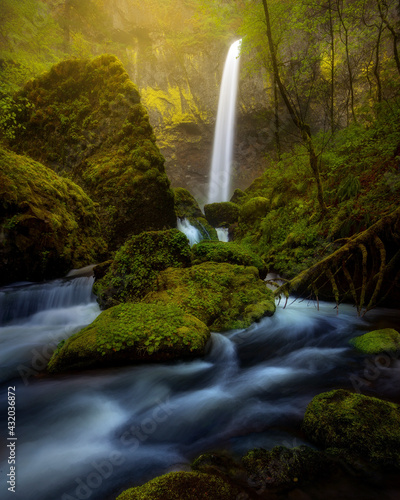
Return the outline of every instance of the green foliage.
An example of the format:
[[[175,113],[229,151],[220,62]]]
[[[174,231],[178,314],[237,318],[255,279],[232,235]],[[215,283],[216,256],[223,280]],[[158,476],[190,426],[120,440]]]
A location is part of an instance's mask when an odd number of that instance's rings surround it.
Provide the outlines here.
[[[145,232],[130,238],[117,252],[113,262],[105,276],[101,279],[95,282],[94,291],[102,308],[106,308],[127,300],[136,301],[140,300],[150,289],[159,272],[169,267],[184,267],[190,265],[191,260],[190,249],[186,236],[175,228],[167,231]]]
[[[351,173],[340,183],[337,194],[338,200],[341,202],[347,199],[352,198],[359,194],[361,188],[361,184],[358,178],[354,177]]]

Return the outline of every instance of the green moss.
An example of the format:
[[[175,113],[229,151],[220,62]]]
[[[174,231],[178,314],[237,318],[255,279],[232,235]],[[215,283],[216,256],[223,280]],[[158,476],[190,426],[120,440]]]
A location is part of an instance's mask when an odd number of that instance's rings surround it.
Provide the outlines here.
[[[203,215],[199,206],[195,199],[187,189],[181,188],[174,188],[173,191],[174,195],[175,211],[177,217],[182,218],[202,218]]]
[[[259,219],[265,217],[269,209],[270,203],[268,199],[263,197],[257,196],[249,200],[240,207],[240,224],[253,224]]]
[[[323,448],[334,448],[351,450],[352,453],[361,457],[373,464],[400,468],[400,407],[393,403],[339,389],[318,395],[308,404],[303,423],[303,429],[310,440]]]
[[[61,177],[45,166],[33,160],[0,148],[0,224],[2,236],[0,243],[0,282],[5,283],[17,280],[38,280],[60,276],[73,267],[81,267],[96,261],[106,248],[104,242],[100,236],[100,225],[94,204],[81,188],[71,181]]]
[[[377,354],[389,351],[398,351],[400,348],[400,334],[394,329],[386,328],[388,329],[382,329],[369,332],[351,340],[351,343],[356,349],[365,354]]]
[[[117,497],[117,500],[208,500],[212,499],[225,500],[231,500],[238,497],[239,491],[237,488],[224,481],[222,478],[197,472],[171,472],[171,473],[158,477],[141,486],[127,490]]]
[[[204,323],[184,311],[174,304],[159,305],[126,303],[111,308],[99,315],[94,322],[65,341],[53,356],[50,361],[47,368],[51,373],[74,369],[147,361],[165,361],[173,359],[188,358],[204,354],[206,344],[210,335],[209,330]]]
[[[261,279],[266,277],[266,269],[264,264],[260,257],[255,254],[255,253],[239,243],[230,242],[208,241],[202,241],[192,247],[192,258],[193,264],[199,264],[207,261],[220,262],[224,262],[246,266],[255,266],[259,271]]]
[[[102,308],[106,308],[128,300],[136,301],[141,299],[150,289],[159,272],[169,267],[184,267],[190,265],[191,260],[189,243],[185,235],[176,229],[172,230],[145,232],[130,238],[117,252],[113,262],[104,276],[99,280],[95,282],[94,291]]]
[[[232,224],[238,221],[239,215],[239,206],[232,202],[221,202],[219,203],[212,203],[204,206],[204,210],[207,221],[214,227],[227,227]]]
[[[164,170],[164,159],[158,149],[146,110],[140,103],[139,94],[119,60],[114,55],[103,55],[91,60],[71,60],[62,62],[40,77],[29,82],[18,96],[25,99],[32,105],[18,115],[17,120],[22,125],[11,144],[14,149],[21,150],[55,170],[70,177],[87,191],[94,201],[99,203],[103,231],[112,248],[117,248],[128,236],[146,230],[157,230],[176,226],[173,195]]]
[[[174,303],[201,320],[214,331],[222,331],[237,328],[244,328],[266,316],[271,316],[275,311],[275,304],[272,292],[266,288],[264,282],[259,279],[258,270],[254,267],[247,267],[222,263],[208,262],[185,269],[176,269],[170,268],[160,273],[154,285],[155,291],[150,293],[143,299],[145,302]]]
[[[306,446],[302,446],[290,449],[283,446],[276,446],[272,450],[258,449],[251,450],[242,458],[242,462],[250,478],[253,485],[265,485],[270,488],[283,487],[293,487],[297,484],[301,484],[308,481],[320,479],[322,475],[327,475],[332,469],[332,463],[323,453]]]

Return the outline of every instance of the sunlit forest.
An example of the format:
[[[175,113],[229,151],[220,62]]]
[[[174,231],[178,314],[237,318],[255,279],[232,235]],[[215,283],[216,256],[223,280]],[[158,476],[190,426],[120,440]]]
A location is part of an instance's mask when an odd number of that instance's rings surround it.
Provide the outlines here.
[[[1,497],[22,500],[254,500],[396,500],[400,494],[400,2],[391,0],[0,0],[0,411],[4,441],[0,452]]]

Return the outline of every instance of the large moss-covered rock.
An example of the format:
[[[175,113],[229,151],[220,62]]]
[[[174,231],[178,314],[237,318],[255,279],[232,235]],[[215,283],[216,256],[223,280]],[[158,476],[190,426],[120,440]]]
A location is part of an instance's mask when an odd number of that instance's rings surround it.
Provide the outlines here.
[[[173,195],[164,168],[164,157],[160,154],[145,108],[141,105],[138,91],[118,59],[112,55],[103,55],[91,60],[71,60],[62,62],[40,77],[28,82],[18,97],[26,99],[30,106],[17,116],[20,126],[11,145],[15,150],[22,151],[60,173],[65,173],[82,186],[94,200],[100,204],[103,229],[112,247],[116,248],[130,235],[146,230],[157,230],[176,226]]]
[[[242,458],[242,462],[254,486],[263,485],[273,488],[282,487],[292,487],[299,483],[303,483],[312,480],[320,479],[322,475],[326,475],[334,469],[333,462],[324,453],[303,445],[295,448],[287,448],[283,446],[276,446],[270,450],[266,450],[261,448],[251,450]]]
[[[172,472],[156,478],[141,486],[129,489],[125,491],[117,497],[117,500],[208,500],[212,499],[225,500],[231,500],[237,498],[240,492],[239,489],[231,485],[219,477],[198,472]]]
[[[204,206],[204,210],[207,221],[214,227],[228,227],[238,221],[239,215],[239,206],[232,202],[220,202],[218,203],[212,203]]]
[[[193,264],[197,264],[208,261],[219,262],[225,262],[233,264],[237,264],[247,266],[254,266],[259,270],[260,276],[263,279],[266,275],[266,269],[265,265],[260,257],[250,250],[242,245],[232,242],[209,241],[205,240],[197,244],[192,247]]]
[[[190,358],[204,354],[207,342],[210,336],[210,332],[206,325],[174,304],[158,305],[152,304],[126,303],[111,308],[101,313],[94,322],[59,345],[58,349],[53,355],[48,365],[48,371],[52,373],[75,369],[83,369],[100,366],[115,365],[147,361],[165,361],[184,358]]]
[[[386,329],[375,330],[362,335],[351,340],[351,343],[356,349],[365,354],[377,354],[385,352],[400,351],[400,333],[393,329],[388,328]]]
[[[174,196],[175,210],[177,217],[182,218],[194,217],[195,218],[204,216],[196,200],[188,190],[183,188],[174,188],[173,190]]]
[[[275,311],[275,304],[273,294],[259,278],[258,268],[221,263],[207,262],[184,269],[176,269],[170,268],[160,273],[154,285],[155,291],[149,293],[143,300],[147,302],[167,303],[175,303],[204,322],[214,331],[222,331],[237,328],[244,328],[266,316],[271,316]]]
[[[0,148],[0,284],[18,280],[42,280],[61,276],[74,267],[81,267],[96,261],[105,250],[105,245],[100,235],[100,225],[94,204],[81,188],[71,181],[63,178],[40,163]]]
[[[153,283],[159,272],[169,267],[184,267],[190,265],[191,261],[190,247],[186,236],[175,228],[170,230],[146,232],[133,236],[116,252],[114,260],[103,277],[94,283],[94,292],[97,296],[100,306],[104,309],[128,300],[138,301],[150,291]]]
[[[324,393],[317,396],[309,403],[304,417],[303,428],[309,439],[321,447],[349,450],[352,455],[360,456],[373,464],[400,468],[400,407],[393,403],[340,389]]]

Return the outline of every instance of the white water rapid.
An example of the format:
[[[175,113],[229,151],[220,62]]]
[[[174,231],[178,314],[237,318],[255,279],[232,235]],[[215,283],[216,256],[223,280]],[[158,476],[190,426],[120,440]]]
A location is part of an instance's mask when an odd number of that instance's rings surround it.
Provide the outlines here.
[[[232,162],[233,158],[233,152],[234,132],[239,71],[239,56],[241,39],[232,44],[229,50],[225,64],[223,74],[220,91],[214,141],[209,184],[208,203],[228,201],[230,191]]]
[[[190,222],[185,218],[182,219],[178,218],[177,221],[177,229],[182,232],[186,235],[189,241],[190,246],[200,242],[203,238],[200,232],[197,228],[190,224]]]

